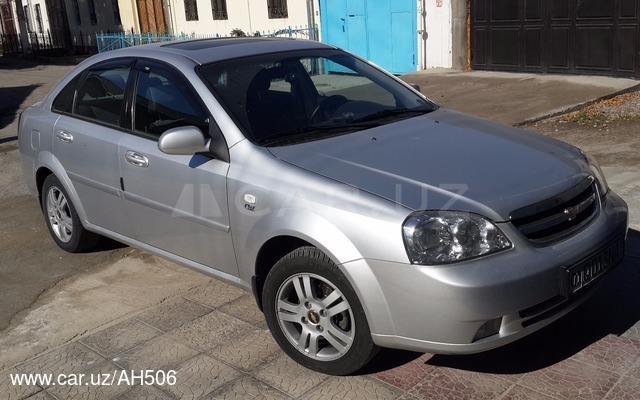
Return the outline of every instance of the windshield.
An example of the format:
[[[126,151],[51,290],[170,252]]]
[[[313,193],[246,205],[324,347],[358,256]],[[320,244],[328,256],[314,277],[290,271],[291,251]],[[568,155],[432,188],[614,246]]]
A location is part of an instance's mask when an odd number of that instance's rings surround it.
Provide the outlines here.
[[[265,146],[285,145],[325,138],[371,128],[432,111],[437,107],[391,77],[368,64],[346,53],[336,50],[279,53],[231,60],[203,66],[199,72],[219,100],[253,142]]]

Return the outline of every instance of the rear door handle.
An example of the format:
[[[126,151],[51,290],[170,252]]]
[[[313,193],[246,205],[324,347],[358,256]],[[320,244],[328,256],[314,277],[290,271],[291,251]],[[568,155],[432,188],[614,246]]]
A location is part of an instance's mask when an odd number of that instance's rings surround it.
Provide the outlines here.
[[[147,157],[141,154],[130,150],[126,152],[125,157],[126,161],[131,164],[138,167],[148,167],[149,165],[149,161]]]
[[[73,135],[70,133],[63,130],[60,130],[56,132],[56,136],[58,139],[59,140],[64,143],[72,143],[73,141]]]

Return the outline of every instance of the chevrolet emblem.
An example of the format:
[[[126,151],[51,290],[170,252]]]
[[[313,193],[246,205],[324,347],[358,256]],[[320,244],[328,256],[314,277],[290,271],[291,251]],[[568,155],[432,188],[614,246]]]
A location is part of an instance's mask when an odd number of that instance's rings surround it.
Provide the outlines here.
[[[567,217],[567,221],[571,221],[577,218],[579,213],[579,211],[578,207],[572,207],[564,209],[564,213]]]

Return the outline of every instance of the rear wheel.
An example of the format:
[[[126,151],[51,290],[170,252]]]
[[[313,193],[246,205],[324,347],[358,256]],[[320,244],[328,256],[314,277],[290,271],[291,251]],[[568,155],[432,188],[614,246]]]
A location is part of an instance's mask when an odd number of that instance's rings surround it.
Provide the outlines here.
[[[99,236],[86,230],[83,226],[71,201],[63,186],[55,175],[49,175],[44,182],[42,190],[41,204],[49,231],[52,237],[58,246],[64,250],[70,252],[80,252],[93,246],[97,243]]]
[[[345,375],[356,371],[365,365],[376,353],[378,349],[373,342],[364,311],[353,289],[346,278],[332,261],[319,250],[313,247],[303,247],[293,251],[278,261],[267,276],[263,293],[263,302],[266,319],[274,338],[288,355],[303,366],[324,373],[336,375]]]

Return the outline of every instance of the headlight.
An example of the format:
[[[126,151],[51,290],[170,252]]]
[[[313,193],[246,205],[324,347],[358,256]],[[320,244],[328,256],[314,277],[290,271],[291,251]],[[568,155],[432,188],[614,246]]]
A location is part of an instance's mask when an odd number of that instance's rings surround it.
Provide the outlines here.
[[[495,224],[478,215],[461,212],[433,211],[421,211],[413,214],[405,221],[403,228],[404,243],[410,260],[412,264],[433,265],[451,263],[485,255],[513,247],[511,243]]]
[[[605,177],[597,161],[594,157],[587,153],[583,151],[582,153],[585,157],[594,176],[596,180],[596,184],[598,187],[599,192],[601,197],[605,197],[609,190],[609,187]]]

